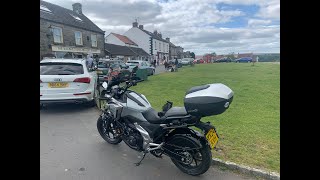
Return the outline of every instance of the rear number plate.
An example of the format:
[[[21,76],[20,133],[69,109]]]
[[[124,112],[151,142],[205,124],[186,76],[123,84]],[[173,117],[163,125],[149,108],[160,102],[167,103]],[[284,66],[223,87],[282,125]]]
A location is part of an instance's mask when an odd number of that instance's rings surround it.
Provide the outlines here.
[[[69,83],[63,82],[51,82],[50,84],[49,82],[49,87],[52,88],[65,88],[69,86]]]
[[[206,135],[207,140],[208,140],[210,145],[213,150],[218,141],[218,137],[214,129],[210,129],[208,133]]]

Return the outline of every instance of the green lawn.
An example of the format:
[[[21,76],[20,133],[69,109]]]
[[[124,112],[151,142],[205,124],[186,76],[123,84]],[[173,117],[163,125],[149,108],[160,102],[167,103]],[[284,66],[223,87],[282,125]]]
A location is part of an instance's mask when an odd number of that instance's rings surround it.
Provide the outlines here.
[[[230,107],[227,111],[220,115],[203,118],[203,122],[210,121],[216,127],[220,137],[220,140],[217,146],[217,150],[213,152],[213,156],[220,159],[267,170],[280,172],[280,65],[271,63],[256,63],[254,67],[248,63],[221,63],[217,64],[201,64],[194,67],[184,67],[179,69],[180,72],[166,73],[148,77],[148,81],[140,83],[132,89],[145,95],[155,109],[160,110],[164,103],[168,100],[173,101],[175,106],[183,106],[183,99],[187,90],[191,87],[211,83],[222,83],[230,87],[234,92],[234,99]]]

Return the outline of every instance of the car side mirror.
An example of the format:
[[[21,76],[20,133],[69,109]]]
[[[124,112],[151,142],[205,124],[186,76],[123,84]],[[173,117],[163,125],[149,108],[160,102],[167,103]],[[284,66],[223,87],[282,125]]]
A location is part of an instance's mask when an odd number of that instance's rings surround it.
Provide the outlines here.
[[[132,72],[133,74],[137,72],[138,68],[138,66],[135,66],[132,70]]]

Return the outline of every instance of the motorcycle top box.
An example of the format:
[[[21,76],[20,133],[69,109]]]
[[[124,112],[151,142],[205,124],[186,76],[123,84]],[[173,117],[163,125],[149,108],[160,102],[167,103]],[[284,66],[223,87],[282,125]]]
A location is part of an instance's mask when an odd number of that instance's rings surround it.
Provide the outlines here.
[[[201,117],[216,115],[223,113],[226,109],[228,109],[233,99],[234,92],[233,94],[233,92],[230,88],[223,84],[219,83],[215,83],[213,84],[209,84],[201,86],[197,86],[192,88],[188,90],[184,99],[184,105],[188,113],[194,116]]]

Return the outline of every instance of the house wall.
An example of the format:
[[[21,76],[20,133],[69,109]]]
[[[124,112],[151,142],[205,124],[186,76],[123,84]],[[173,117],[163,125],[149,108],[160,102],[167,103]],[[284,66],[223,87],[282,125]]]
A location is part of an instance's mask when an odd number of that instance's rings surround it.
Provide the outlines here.
[[[48,53],[52,53],[54,54],[52,51],[52,45],[56,45],[69,48],[70,47],[81,48],[87,48],[100,50],[100,54],[97,55],[102,56],[100,57],[104,56],[104,34],[81,29],[66,25],[58,23],[56,23],[42,19],[40,19],[40,60],[43,55]],[[53,36],[49,28],[50,24],[52,26],[56,26],[62,28],[63,42],[64,43],[58,44],[53,42]],[[76,45],[75,40],[75,36],[74,31],[78,31],[82,32],[83,45]],[[91,34],[96,34],[97,36],[97,47],[92,47],[91,44]]]
[[[141,48],[150,55],[151,55],[151,48],[150,39],[151,37],[147,34],[138,28],[136,27],[132,27],[132,28],[125,32],[124,35],[131,39],[134,42]]]

